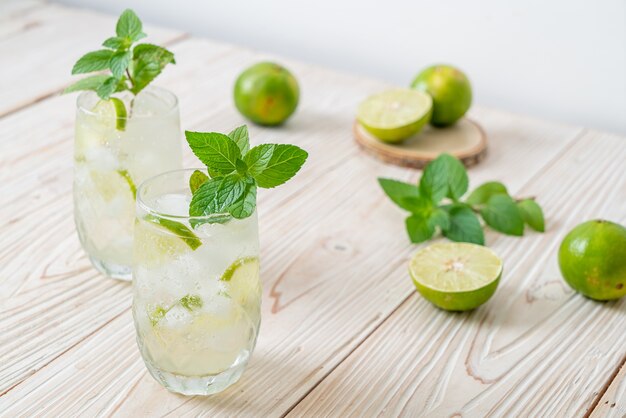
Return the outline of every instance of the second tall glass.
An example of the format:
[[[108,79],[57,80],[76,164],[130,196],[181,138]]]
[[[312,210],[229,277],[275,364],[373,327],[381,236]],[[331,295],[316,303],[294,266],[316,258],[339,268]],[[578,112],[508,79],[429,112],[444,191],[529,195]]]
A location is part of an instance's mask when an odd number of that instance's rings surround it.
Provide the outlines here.
[[[74,218],[81,243],[92,263],[99,271],[111,277],[130,280],[131,275],[136,186],[148,178],[162,172],[182,168],[182,155],[178,101],[175,95],[168,91],[157,87],[148,87],[136,96],[127,93],[114,100],[102,100],[92,91],[84,92],[78,97],[75,133]],[[117,107],[123,103],[127,116],[122,118]]]

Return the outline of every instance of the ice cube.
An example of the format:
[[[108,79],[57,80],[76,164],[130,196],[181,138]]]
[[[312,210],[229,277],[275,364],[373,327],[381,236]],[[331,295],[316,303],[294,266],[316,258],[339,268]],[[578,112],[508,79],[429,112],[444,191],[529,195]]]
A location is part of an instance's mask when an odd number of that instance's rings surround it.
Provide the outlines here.
[[[191,312],[182,306],[177,304],[173,306],[169,309],[165,315],[159,322],[159,326],[163,328],[168,328],[173,329],[185,327],[191,323],[193,316]]]
[[[189,205],[191,200],[191,196],[177,193],[172,193],[159,196],[155,201],[154,204],[156,210],[161,213],[173,216],[187,216],[189,213]]]

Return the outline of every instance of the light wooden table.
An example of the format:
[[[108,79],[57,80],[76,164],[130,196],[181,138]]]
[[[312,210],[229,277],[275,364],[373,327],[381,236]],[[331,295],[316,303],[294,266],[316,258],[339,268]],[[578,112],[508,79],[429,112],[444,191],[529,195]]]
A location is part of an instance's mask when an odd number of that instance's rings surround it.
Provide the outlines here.
[[[81,54],[96,47],[114,29],[115,17],[29,0],[0,0],[0,311],[0,416],[164,416],[459,416],[625,416],[626,405],[626,300],[598,304],[573,293],[561,280],[556,260],[557,247],[565,232],[583,220],[600,217],[626,223],[626,138],[572,126],[565,126],[475,106],[470,115],[482,124],[491,140],[487,159],[469,172],[472,185],[491,179],[503,180],[516,195],[536,195],[547,215],[548,232],[517,238],[487,233],[487,243],[505,260],[505,272],[497,293],[487,304],[471,313],[453,314],[436,309],[417,295],[407,273],[407,261],[418,247],[409,244],[403,229],[403,214],[386,199],[376,183],[377,175],[415,181],[420,173],[379,163],[362,153],[353,142],[351,128],[356,105],[367,95],[387,87],[384,83],[148,26],[152,41],[166,44],[175,52],[178,64],[164,72],[157,82],[179,94],[183,121],[186,129],[224,131],[244,122],[232,104],[231,89],[237,73],[260,59],[278,59],[294,71],[302,86],[302,101],[295,117],[279,130],[250,126],[253,142],[292,142],[310,151],[310,159],[295,181],[259,197],[263,291],[263,322],[257,348],[242,381],[221,394],[206,398],[171,395],[147,374],[136,347],[130,311],[131,285],[105,278],[92,269],[82,250],[74,229],[71,192],[75,96],[57,95],[71,80],[70,67]],[[193,156],[187,151],[185,164],[193,166]]]

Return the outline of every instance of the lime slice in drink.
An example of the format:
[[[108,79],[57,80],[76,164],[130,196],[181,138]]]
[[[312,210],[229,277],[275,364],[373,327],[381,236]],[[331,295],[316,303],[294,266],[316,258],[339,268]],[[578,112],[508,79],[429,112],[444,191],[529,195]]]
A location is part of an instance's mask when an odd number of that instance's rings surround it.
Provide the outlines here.
[[[437,243],[424,248],[416,253],[409,264],[409,272],[418,291],[424,298],[440,308],[451,311],[464,311],[473,309],[484,303],[492,296],[496,289],[502,272],[503,264],[501,259],[490,249],[479,245],[467,243]]]
[[[430,120],[432,112],[432,98],[424,92],[408,89],[394,89],[371,96],[361,103],[357,112],[357,119],[362,126],[373,135],[384,142],[397,143],[419,132]]]
[[[124,131],[126,126],[127,116],[126,108],[123,101],[118,98],[113,97],[107,100],[100,100],[94,107],[93,111],[103,123],[120,131]]]
[[[136,190],[134,183],[126,170],[108,171],[110,170],[90,170],[90,176],[96,192],[106,201],[110,201],[117,197],[127,197],[134,202]]]
[[[227,294],[238,303],[243,306],[256,300],[260,288],[259,273],[260,266],[258,257],[245,257],[237,260],[226,269],[221,278],[222,281],[227,282]]]
[[[137,220],[134,232],[134,241],[135,249],[134,256],[138,264],[142,264],[152,267],[171,261],[174,258],[190,250],[194,250],[202,244],[201,240],[185,225],[179,222],[150,215],[145,215],[141,220]]]

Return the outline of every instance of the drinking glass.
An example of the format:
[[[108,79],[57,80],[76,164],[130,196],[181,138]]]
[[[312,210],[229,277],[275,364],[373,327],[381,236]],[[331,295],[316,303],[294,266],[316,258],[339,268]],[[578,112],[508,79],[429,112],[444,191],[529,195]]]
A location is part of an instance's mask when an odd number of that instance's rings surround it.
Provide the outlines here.
[[[182,155],[178,100],[173,93],[157,87],[148,87],[135,96],[128,93],[118,96],[127,111],[127,117],[119,118],[113,101],[100,100],[94,91],[83,92],[78,98],[75,129],[74,198],[74,218],[81,244],[96,269],[111,277],[130,280],[132,267],[132,249],[136,186],[148,178],[162,172],[182,168]]]
[[[151,375],[170,391],[190,395],[206,395],[222,391],[240,378],[255,346],[260,324],[261,287],[259,275],[259,246],[257,217],[256,212],[244,219],[236,219],[227,214],[198,217],[188,216],[191,197],[189,179],[194,170],[177,170],[156,176],[144,182],[138,189],[135,229],[133,275],[133,313],[139,350]]]

